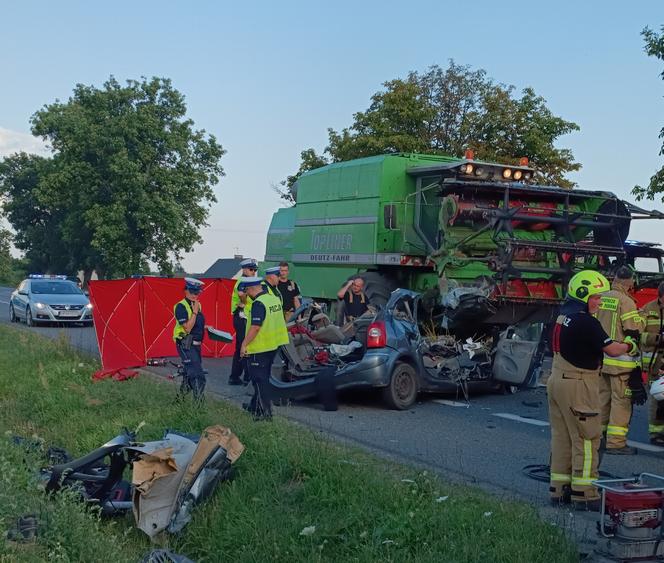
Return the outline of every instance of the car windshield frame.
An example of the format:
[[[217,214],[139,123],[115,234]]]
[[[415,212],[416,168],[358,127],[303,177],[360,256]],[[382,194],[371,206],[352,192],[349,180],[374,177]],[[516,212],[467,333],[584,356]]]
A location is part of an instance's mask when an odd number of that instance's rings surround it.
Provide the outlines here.
[[[84,295],[81,289],[74,283],[66,280],[40,280],[38,281],[32,281],[30,287],[30,292],[36,295]]]

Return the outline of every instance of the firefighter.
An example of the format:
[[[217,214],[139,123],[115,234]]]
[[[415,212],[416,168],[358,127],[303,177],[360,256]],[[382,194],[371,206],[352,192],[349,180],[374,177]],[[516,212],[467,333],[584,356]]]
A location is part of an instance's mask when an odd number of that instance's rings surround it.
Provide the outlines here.
[[[280,269],[279,265],[274,267],[266,268],[265,271],[264,285],[266,290],[275,297],[283,304],[283,298],[278,288]]]
[[[201,308],[199,297],[204,285],[199,279],[185,277],[184,298],[174,305],[175,323],[173,333],[173,339],[184,367],[185,389],[192,389],[195,400],[202,400],[206,381],[205,373],[202,367],[201,347],[204,335],[205,320]]]
[[[615,358],[605,355],[600,382],[600,396],[602,428],[606,436],[606,454],[633,455],[637,453],[636,448],[627,445],[628,428],[632,413],[632,404],[644,404],[647,399],[647,394],[642,382],[640,358],[631,352]],[[640,335],[644,331],[645,325],[637,306],[629,293],[633,286],[633,272],[628,266],[622,266],[617,271],[610,291],[603,295],[597,317],[605,331],[614,340],[631,342],[638,346]]]
[[[241,288],[252,299],[250,325],[241,346],[241,355],[246,358],[247,367],[251,381],[254,387],[254,394],[249,404],[242,406],[253,415],[255,420],[271,420],[271,396],[269,379],[271,374],[271,367],[279,346],[289,343],[289,339],[283,314],[281,301],[266,289],[260,277],[242,278]]]
[[[236,346],[233,358],[232,369],[229,379],[229,385],[243,385],[242,377],[244,371],[245,374],[245,381],[248,381],[245,363],[240,354],[242,341],[246,332],[247,313],[250,308],[250,302],[245,293],[239,290],[240,281],[242,280],[238,279],[235,285],[231,299],[231,312],[233,316],[233,326],[236,336]],[[246,277],[255,276],[258,268],[257,262],[251,258],[246,258],[239,263],[242,270],[242,277]]]
[[[548,400],[551,431],[551,458],[550,491],[551,501],[553,505],[574,503],[574,508],[580,510],[596,510],[599,506],[599,494],[591,482],[598,478],[598,455],[601,432],[599,396],[599,377],[603,354],[619,357],[635,347],[631,344],[615,342],[606,333],[597,319],[591,316],[598,310],[602,293],[611,289],[608,280],[598,272],[586,270],[575,274],[569,282],[567,298],[555,323],[552,338],[552,347],[554,354],[552,373],[547,383]]]
[[[664,364],[664,341],[663,337],[664,327],[663,321],[664,293],[664,281],[658,285],[658,298],[646,304],[641,311],[645,321],[645,330],[641,336],[641,340],[643,369],[647,374],[650,385],[658,378]],[[660,446],[664,446],[664,402],[660,402],[651,394],[649,398],[648,413],[648,430],[651,443]]]

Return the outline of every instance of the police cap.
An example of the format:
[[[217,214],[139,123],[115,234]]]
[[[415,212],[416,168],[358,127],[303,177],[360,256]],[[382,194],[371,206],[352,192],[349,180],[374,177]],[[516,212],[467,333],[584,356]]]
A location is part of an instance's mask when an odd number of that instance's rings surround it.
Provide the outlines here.
[[[187,277],[184,278],[185,284],[185,290],[191,292],[189,293],[197,294],[201,292],[205,283],[195,278]]]
[[[248,258],[243,260],[240,262],[240,267],[243,268],[250,268],[257,269],[258,265],[256,260],[252,258]]]
[[[244,277],[240,278],[240,282],[238,286],[238,291],[244,291],[246,288],[259,285],[263,282],[263,278],[256,276],[250,277]]]

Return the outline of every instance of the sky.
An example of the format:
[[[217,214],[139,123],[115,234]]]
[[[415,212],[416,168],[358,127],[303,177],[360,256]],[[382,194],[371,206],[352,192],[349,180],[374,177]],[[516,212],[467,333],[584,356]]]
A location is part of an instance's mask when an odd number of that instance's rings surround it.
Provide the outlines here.
[[[266,233],[272,213],[283,204],[271,187],[298,169],[300,151],[311,146],[320,152],[326,145],[328,127],[340,129],[351,124],[353,113],[367,108],[372,94],[386,81],[435,64],[446,66],[448,59],[485,70],[494,81],[536,89],[555,114],[579,124],[581,130],[561,138],[558,145],[570,148],[584,168],[570,176],[581,188],[610,190],[629,200],[631,187],[644,184],[664,163],[657,134],[664,125],[662,63],[645,55],[640,31],[647,25],[658,30],[664,22],[664,0],[586,2],[561,0],[554,3],[510,0],[403,2],[383,1],[283,2],[169,1],[60,2],[0,0],[0,156],[19,150],[44,151],[43,145],[29,134],[29,117],[44,104],[67,99],[76,83],[100,86],[111,74],[121,81],[152,76],[168,77],[184,95],[195,126],[214,134],[228,152],[221,160],[225,173],[215,191],[218,201],[211,209],[208,228],[202,230],[203,243],[182,261],[187,271],[203,271],[218,258],[239,254],[263,258]],[[631,238],[664,242],[664,223],[645,221],[632,226]],[[645,207],[664,210],[662,201],[641,203]]]

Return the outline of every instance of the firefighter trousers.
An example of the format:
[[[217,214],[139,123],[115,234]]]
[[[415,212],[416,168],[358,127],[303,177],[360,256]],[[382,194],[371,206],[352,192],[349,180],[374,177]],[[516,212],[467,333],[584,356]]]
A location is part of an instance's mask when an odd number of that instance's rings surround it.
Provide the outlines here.
[[[648,431],[651,439],[657,437],[664,437],[664,401],[658,401],[653,397],[649,395],[648,402]]]
[[[551,428],[551,462],[550,495],[555,499],[562,497],[565,487],[571,487],[573,500],[586,501],[598,499],[599,495],[591,481],[598,479],[598,454],[601,435],[601,425],[599,413],[598,386],[599,375],[595,372],[572,371],[568,373],[555,367],[547,383],[549,413]]]
[[[599,384],[602,430],[606,432],[606,445],[607,449],[621,448],[626,446],[627,435],[632,412],[631,394],[628,385],[630,373],[625,373],[617,375],[602,373]]]

